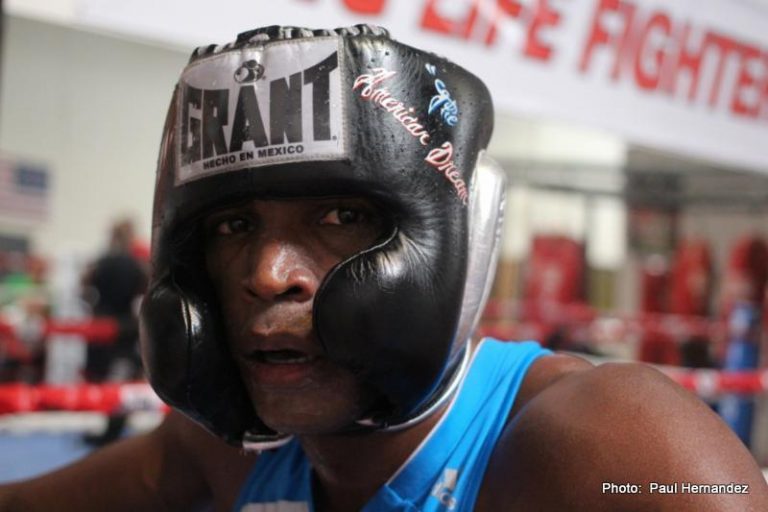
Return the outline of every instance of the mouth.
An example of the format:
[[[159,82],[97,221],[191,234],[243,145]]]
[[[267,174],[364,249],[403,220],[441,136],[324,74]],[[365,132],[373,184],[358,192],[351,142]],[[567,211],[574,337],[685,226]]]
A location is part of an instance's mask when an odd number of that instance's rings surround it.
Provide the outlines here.
[[[256,350],[250,353],[248,357],[249,361],[257,363],[275,365],[296,365],[312,363],[320,358],[297,350],[285,349],[281,350]]]
[[[323,357],[302,351],[288,348],[262,349],[252,351],[240,359],[245,363],[241,367],[244,377],[260,388],[287,391],[294,391],[303,389],[314,382],[322,373],[323,363]]]

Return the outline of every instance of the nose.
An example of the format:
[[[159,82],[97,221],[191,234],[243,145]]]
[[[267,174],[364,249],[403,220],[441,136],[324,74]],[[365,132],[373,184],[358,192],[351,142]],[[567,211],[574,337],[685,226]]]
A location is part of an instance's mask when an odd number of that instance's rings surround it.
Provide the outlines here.
[[[248,261],[249,269],[243,282],[243,286],[247,295],[267,302],[284,301],[302,302],[312,300],[319,285],[320,281],[314,262],[305,248],[299,244],[273,237],[269,238],[264,237],[259,243],[253,244],[249,250]]]

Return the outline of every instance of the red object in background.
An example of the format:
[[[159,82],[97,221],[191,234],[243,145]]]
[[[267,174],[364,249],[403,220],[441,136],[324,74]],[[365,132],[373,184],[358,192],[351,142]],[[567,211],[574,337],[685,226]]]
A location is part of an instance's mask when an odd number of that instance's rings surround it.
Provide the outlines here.
[[[345,6],[350,10],[356,13],[361,14],[376,15],[382,12],[386,3],[386,0],[344,0]]]
[[[640,310],[644,313],[662,313],[667,311],[668,307],[668,302],[670,279],[669,267],[664,256],[658,255],[653,255],[644,260],[641,270],[641,291]]]
[[[71,321],[61,320],[47,321],[42,329],[41,336],[46,339],[53,335],[62,334],[67,334],[81,336],[89,343],[102,344],[110,344],[115,342],[120,328],[119,324],[114,318],[106,317],[95,317],[85,320]],[[0,347],[5,343],[13,344],[20,343],[15,326],[8,323],[0,315]]]
[[[649,328],[644,331],[641,338],[638,356],[638,360],[647,363],[659,364],[675,366],[679,366],[681,361],[679,349],[673,338],[668,334],[659,330]]]
[[[136,240],[132,243],[131,248],[131,255],[138,260],[143,263],[148,263],[150,260],[150,246],[144,242]]]
[[[105,384],[81,384],[54,386],[42,385],[29,385],[18,383],[0,385],[0,416],[7,414],[49,410],[86,411],[100,412],[112,414],[118,411],[130,412],[143,410],[167,412],[168,408],[146,382],[117,382]]]
[[[731,251],[722,287],[723,291],[722,313],[727,315],[736,302],[745,301],[754,304],[761,304],[764,299],[765,290],[768,283],[768,246],[763,239],[752,236],[747,236],[737,241]]]
[[[524,299],[528,301],[566,303],[583,301],[583,285],[585,268],[584,249],[580,242],[561,236],[538,236],[533,239],[531,254],[529,258],[524,291]]]
[[[708,243],[703,240],[684,240],[679,243],[674,257],[671,275],[671,282],[669,312],[674,314],[687,315],[699,315],[706,316],[708,312],[713,279],[711,251]]]
[[[81,336],[89,343],[110,345],[116,341],[119,331],[119,324],[114,318],[108,317],[95,317],[87,320],[77,321],[69,321],[60,320],[47,323],[44,330],[44,335],[47,338],[55,334],[69,334]]]
[[[768,333],[768,281],[764,287],[763,300],[763,322],[764,328]],[[766,336],[763,341],[764,345],[763,344],[764,350],[761,350],[761,352],[764,356],[767,367],[768,365],[768,357],[764,354],[768,354],[768,336]]]

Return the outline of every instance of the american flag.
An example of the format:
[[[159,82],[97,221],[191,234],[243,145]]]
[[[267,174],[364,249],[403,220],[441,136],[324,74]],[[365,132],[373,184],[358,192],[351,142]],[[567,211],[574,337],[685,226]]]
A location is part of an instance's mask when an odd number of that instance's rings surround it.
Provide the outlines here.
[[[45,168],[11,160],[6,158],[0,158],[0,215],[8,216],[28,220],[42,220],[47,217],[49,202],[49,174]]]

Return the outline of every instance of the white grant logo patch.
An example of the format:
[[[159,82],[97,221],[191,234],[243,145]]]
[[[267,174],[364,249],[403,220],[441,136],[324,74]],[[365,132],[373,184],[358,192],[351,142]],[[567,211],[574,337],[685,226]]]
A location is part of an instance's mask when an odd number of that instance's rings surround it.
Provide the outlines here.
[[[346,157],[343,90],[341,85],[343,71],[340,67],[340,39],[336,37],[319,37],[271,43],[265,47],[253,47],[235,51],[228,51],[202,59],[188,67],[182,75],[179,83],[177,131],[179,165],[175,180],[177,185],[208,175],[270,164],[311,160],[338,160]]]
[[[247,504],[241,508],[241,512],[309,512],[308,502],[282,501],[256,504],[256,503]]]
[[[438,500],[447,510],[454,510],[457,504],[456,500],[453,496],[453,491],[455,490],[458,478],[458,469],[446,468],[441,477],[432,488],[431,496]]]

